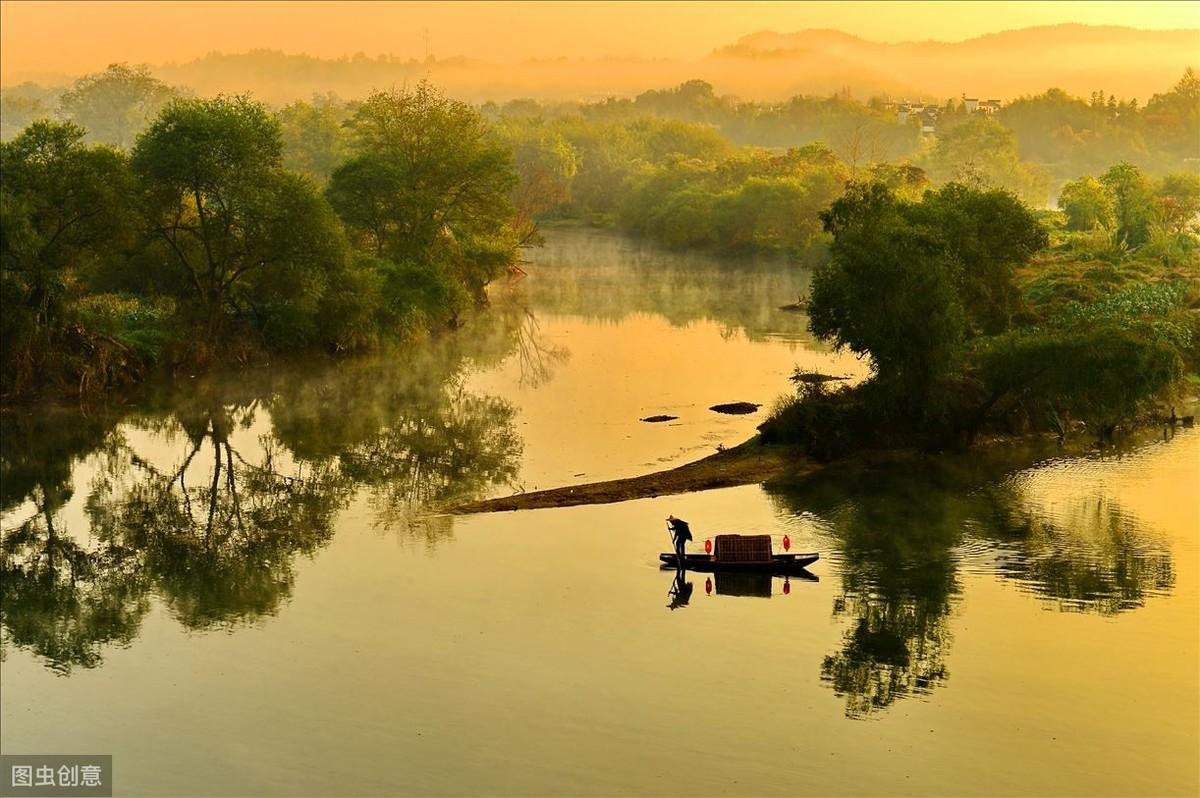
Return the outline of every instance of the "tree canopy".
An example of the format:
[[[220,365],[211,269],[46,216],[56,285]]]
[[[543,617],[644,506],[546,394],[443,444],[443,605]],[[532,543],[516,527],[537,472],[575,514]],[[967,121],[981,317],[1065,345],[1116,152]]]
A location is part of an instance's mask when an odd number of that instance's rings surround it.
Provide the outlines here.
[[[131,147],[137,135],[179,91],[152,76],[147,66],[132,66],[122,63],[110,64],[103,72],[87,75],[76,81],[61,97],[59,103],[64,116],[85,128],[89,141],[107,143],[125,149]]]
[[[315,305],[332,276],[341,270],[345,254],[339,227],[327,204],[307,180],[281,169],[281,140],[278,122],[260,105],[242,97],[174,100],[139,139],[132,155],[132,167],[142,183],[147,226],[159,244],[165,266],[179,273],[177,284],[201,309],[210,340],[216,340],[227,312],[289,315],[307,304]]]

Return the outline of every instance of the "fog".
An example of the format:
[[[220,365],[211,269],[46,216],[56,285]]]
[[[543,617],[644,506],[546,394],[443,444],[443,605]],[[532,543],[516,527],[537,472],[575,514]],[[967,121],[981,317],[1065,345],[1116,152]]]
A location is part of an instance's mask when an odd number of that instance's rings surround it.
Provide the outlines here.
[[[268,102],[285,102],[327,91],[352,100],[374,89],[408,85],[427,77],[454,96],[477,102],[518,98],[583,99],[630,95],[696,78],[711,82],[719,93],[759,100],[779,100],[798,94],[826,94],[844,89],[863,99],[872,95],[941,100],[966,94],[1009,99],[1055,86],[1080,96],[1099,90],[1142,101],[1172,82],[1200,51],[1200,10],[1187,3],[945,3],[934,16],[907,4],[541,4],[303,3],[280,15],[275,4],[2,3],[0,83],[7,88],[29,81],[48,87],[61,86],[114,62],[145,63],[163,80],[205,94],[248,91]]]

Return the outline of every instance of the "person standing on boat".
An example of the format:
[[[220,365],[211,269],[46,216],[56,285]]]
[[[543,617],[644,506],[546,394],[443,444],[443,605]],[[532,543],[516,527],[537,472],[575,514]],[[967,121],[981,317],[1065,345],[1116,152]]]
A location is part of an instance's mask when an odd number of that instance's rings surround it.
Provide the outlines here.
[[[677,561],[677,566],[682,568],[685,563],[685,544],[693,539],[688,523],[671,515],[666,519],[668,527],[672,535]]]

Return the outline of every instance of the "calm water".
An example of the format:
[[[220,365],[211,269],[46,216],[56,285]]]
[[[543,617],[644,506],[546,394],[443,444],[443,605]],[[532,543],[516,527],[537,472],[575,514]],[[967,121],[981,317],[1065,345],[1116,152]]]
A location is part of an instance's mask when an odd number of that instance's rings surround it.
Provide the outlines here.
[[[722,401],[773,402],[795,365],[859,378],[863,364],[820,347],[804,333],[805,318],[775,310],[806,290],[806,274],[770,261],[734,263],[665,254],[605,234],[555,230],[518,287],[496,289],[494,310],[455,335],[406,353],[319,367],[264,370],[150,393],[127,409],[3,414],[2,748],[6,752],[113,753],[120,795],[590,794],[726,795],[937,794],[960,795],[1195,794],[1199,791],[1200,437],[1192,429],[1104,454],[1073,456],[1022,447],[963,458],[905,460],[813,479],[592,507],[451,518],[428,510],[461,499],[645,472],[745,440],[763,415],[721,416],[706,409]],[[672,575],[656,568],[668,512],[691,520],[700,540],[718,531],[766,532],[822,554],[814,581],[693,579],[689,605],[669,610]],[[667,425],[637,421],[656,412],[680,417]]]

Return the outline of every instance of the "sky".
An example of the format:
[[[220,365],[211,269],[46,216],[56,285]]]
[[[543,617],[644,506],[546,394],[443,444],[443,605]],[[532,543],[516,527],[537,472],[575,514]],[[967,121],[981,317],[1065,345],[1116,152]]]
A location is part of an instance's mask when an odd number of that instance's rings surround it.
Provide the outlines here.
[[[34,73],[78,74],[99,69],[114,61],[151,64],[188,61],[213,51],[240,52],[255,48],[271,48],[323,57],[390,54],[422,58],[428,50],[440,58],[461,55],[501,63],[531,58],[629,56],[691,60],[758,30],[788,32],[811,28],[833,28],[876,41],[928,40],[956,41],[1000,30],[1072,22],[1156,29],[1200,28],[1199,2],[692,2],[688,3],[520,2],[38,2],[34,0],[0,0],[0,71],[6,76]]]

